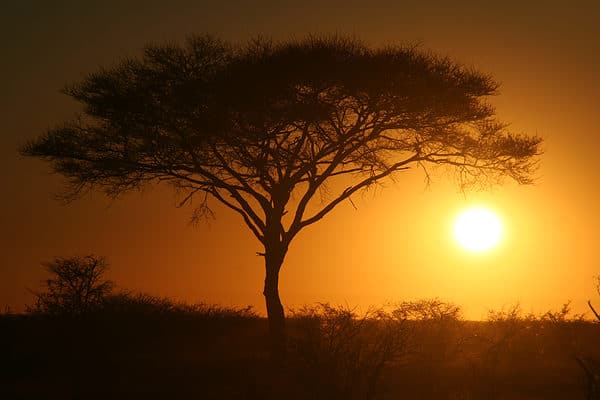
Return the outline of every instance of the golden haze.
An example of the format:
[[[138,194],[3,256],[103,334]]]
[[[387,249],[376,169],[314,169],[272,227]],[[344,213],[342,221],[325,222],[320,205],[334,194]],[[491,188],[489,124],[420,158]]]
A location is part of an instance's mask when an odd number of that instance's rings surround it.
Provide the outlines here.
[[[263,261],[254,254],[260,247],[235,215],[217,206],[217,220],[194,227],[187,224],[190,209],[177,209],[170,191],[159,187],[112,202],[95,193],[64,208],[52,196],[61,189],[61,179],[49,176],[43,163],[17,157],[16,146],[77,111],[57,89],[102,65],[110,65],[120,57],[133,54],[149,41],[181,40],[199,28],[236,41],[260,33],[282,38],[305,35],[306,31],[354,33],[373,44],[413,41],[486,71],[502,82],[501,95],[492,99],[502,120],[510,122],[513,131],[542,134],[547,145],[537,185],[522,188],[511,183],[488,192],[460,193],[443,173],[436,173],[431,187],[425,188],[422,175],[415,171],[386,184],[383,191],[354,198],[357,210],[347,203],[299,236],[290,251],[280,277],[283,305],[290,307],[321,301],[363,306],[414,298],[437,297],[464,305],[468,318],[484,318],[487,310],[519,301],[525,311],[543,312],[572,299],[576,311],[585,311],[585,301],[595,296],[593,276],[599,274],[597,237],[600,170],[596,153],[600,140],[596,130],[600,123],[595,94],[600,90],[598,4],[574,8],[552,3],[541,9],[536,5],[462,3],[447,7],[388,4],[384,7],[366,7],[350,2],[342,12],[327,4],[306,6],[241,6],[234,10],[216,2],[203,7],[181,9],[158,2],[149,2],[142,16],[130,5],[120,5],[118,22],[111,7],[80,5],[61,11],[40,9],[39,15],[20,8],[4,26],[15,34],[3,36],[6,57],[1,69],[9,77],[2,100],[4,134],[1,138],[1,178],[4,183],[1,213],[0,304],[21,310],[44,275],[39,263],[55,257],[92,252],[107,256],[112,268],[110,275],[121,287],[184,300],[242,305],[251,304],[262,312]],[[466,253],[457,247],[449,230],[456,212],[473,202],[489,204],[503,215],[504,235],[498,247],[485,254]]]

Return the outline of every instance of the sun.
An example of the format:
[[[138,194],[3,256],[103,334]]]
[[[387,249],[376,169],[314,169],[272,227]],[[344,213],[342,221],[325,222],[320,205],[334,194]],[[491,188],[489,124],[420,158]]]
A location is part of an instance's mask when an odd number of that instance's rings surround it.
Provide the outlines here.
[[[467,250],[474,252],[483,252],[494,248],[498,243],[501,238],[502,232],[502,225],[497,215],[493,212],[486,208],[480,207],[474,207],[466,210],[459,215],[454,224],[454,236],[461,246]]]

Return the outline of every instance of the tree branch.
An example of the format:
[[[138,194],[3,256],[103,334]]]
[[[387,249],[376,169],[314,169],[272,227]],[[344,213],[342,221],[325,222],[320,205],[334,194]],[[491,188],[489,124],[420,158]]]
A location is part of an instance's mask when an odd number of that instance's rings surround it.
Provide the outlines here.
[[[264,244],[264,225],[258,227],[253,224],[252,220],[246,212],[241,208],[236,206],[232,203],[228,201],[213,187],[211,191],[210,189],[207,191],[223,204],[240,214],[243,218],[246,224],[255,236],[260,242]]]
[[[374,183],[396,171],[405,170],[409,168],[404,166],[410,163],[419,161],[419,155],[414,155],[414,156],[397,163],[393,164],[390,168],[383,172],[369,177],[358,183],[345,189],[339,196],[328,204],[313,216],[301,222],[294,230],[290,232],[292,236],[295,236],[298,232],[302,228],[320,220],[341,202],[349,197],[357,191]]]

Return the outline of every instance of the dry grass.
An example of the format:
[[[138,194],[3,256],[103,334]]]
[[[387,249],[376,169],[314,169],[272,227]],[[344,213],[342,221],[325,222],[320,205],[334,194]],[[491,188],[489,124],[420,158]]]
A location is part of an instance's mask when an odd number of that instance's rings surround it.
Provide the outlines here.
[[[574,360],[574,356],[600,359],[600,324],[587,322],[569,312],[568,306],[539,316],[523,314],[518,306],[490,313],[488,321],[479,322],[463,321],[459,307],[436,299],[401,303],[360,313],[353,309],[322,304],[291,312],[288,321],[288,356],[283,364],[273,365],[268,356],[267,323],[249,308],[230,308],[200,304],[190,305],[145,295],[121,294],[106,298],[102,306],[85,315],[0,315],[0,398],[42,398],[47,399],[104,398],[293,399],[570,399],[585,398],[584,374]]]

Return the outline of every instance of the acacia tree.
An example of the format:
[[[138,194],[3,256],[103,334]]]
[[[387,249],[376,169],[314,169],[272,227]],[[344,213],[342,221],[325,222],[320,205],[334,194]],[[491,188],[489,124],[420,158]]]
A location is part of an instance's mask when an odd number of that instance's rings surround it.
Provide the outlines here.
[[[284,312],[278,292],[279,273],[292,239],[304,228],[322,219],[339,204],[357,192],[411,167],[444,164],[455,170],[460,184],[496,183],[506,176],[522,184],[531,183],[541,139],[512,133],[496,119],[494,110],[485,97],[496,94],[499,85],[490,76],[441,57],[410,47],[371,48],[358,40],[342,37],[317,37],[279,42],[256,40],[238,46],[207,36],[190,38],[184,45],[147,46],[140,58],[127,59],[110,68],[101,69],[65,89],[65,93],[84,105],[83,115],[50,130],[22,147],[21,154],[49,159],[54,170],[65,176],[70,184],[67,194],[72,198],[89,189],[98,188],[113,196],[155,181],[168,181],[185,194],[184,204],[197,197],[195,216],[210,213],[210,201],[216,200],[236,212],[263,246],[265,269],[264,293],[272,339],[281,345],[284,335]],[[318,191],[342,185],[344,189],[319,199]]]

